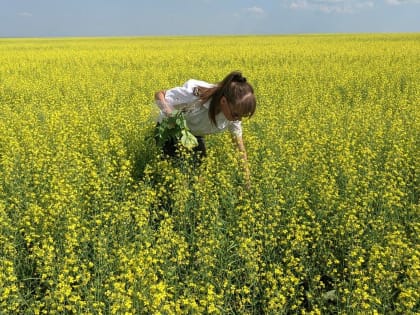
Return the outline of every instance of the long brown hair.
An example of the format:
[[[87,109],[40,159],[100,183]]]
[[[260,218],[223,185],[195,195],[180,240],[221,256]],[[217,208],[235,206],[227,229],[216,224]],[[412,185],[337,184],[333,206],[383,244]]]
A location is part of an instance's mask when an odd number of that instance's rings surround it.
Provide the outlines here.
[[[241,117],[250,117],[254,114],[256,107],[256,100],[253,88],[242,75],[241,71],[234,71],[230,73],[220,82],[216,86],[208,88],[204,87],[198,87],[200,98],[204,104],[210,99],[209,113],[209,117],[212,123],[216,125],[216,116],[220,111],[220,103],[222,96],[226,97],[228,103],[235,107],[240,113]]]

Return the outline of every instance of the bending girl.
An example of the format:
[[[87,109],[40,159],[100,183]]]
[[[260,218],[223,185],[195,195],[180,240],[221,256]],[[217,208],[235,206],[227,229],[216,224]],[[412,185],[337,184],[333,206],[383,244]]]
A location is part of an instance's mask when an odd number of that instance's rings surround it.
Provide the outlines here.
[[[234,71],[227,75],[220,83],[212,84],[202,81],[191,79],[186,82],[182,87],[177,87],[166,90],[162,90],[155,93],[155,100],[161,111],[159,118],[159,123],[166,116],[170,115],[174,110],[183,111],[188,126],[191,132],[198,139],[198,146],[194,149],[203,158],[206,154],[206,149],[204,139],[205,135],[221,132],[226,130],[230,131],[234,142],[240,153],[243,163],[246,181],[249,185],[249,170],[246,151],[242,136],[242,128],[241,119],[244,117],[250,117],[254,114],[256,107],[256,100],[253,88],[242,75],[240,71]],[[169,141],[163,145],[163,153],[173,156],[176,150],[176,143]]]

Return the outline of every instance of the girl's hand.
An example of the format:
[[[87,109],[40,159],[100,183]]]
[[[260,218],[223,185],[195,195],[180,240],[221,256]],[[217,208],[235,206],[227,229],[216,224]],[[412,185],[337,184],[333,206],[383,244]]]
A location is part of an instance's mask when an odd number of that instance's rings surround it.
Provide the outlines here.
[[[251,190],[251,186],[250,173],[248,168],[246,168],[245,171],[245,186],[247,190]]]
[[[242,168],[243,166],[245,185],[248,190],[252,189],[251,188],[250,171],[247,156],[246,149],[241,136],[233,136],[234,143],[235,143],[238,150],[239,150],[242,162]]]

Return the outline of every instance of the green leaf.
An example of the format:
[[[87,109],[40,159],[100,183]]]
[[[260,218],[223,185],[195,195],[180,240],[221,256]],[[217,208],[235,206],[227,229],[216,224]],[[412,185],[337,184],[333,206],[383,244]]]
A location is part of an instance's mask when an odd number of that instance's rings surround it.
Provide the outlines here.
[[[186,130],[182,130],[181,144],[185,147],[189,149],[191,149],[198,145],[198,142],[196,137],[190,132]]]
[[[191,133],[184,116],[183,112],[175,110],[170,115],[164,118],[157,129],[155,136],[158,140],[158,145],[163,145],[167,141],[171,139],[177,139],[181,145],[189,149],[191,149],[199,144],[195,136]]]

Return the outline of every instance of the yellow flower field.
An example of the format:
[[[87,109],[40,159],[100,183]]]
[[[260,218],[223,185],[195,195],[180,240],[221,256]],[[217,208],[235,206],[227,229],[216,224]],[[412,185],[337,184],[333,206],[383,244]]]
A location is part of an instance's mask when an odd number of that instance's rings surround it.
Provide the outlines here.
[[[420,220],[419,193],[420,85],[420,34],[376,34],[368,35],[313,35],[289,36],[0,39],[0,314],[418,314],[420,310]],[[189,77],[215,83],[238,68],[254,86],[258,100],[256,115],[244,121],[244,138],[250,160],[252,188],[246,191],[239,161],[228,134],[207,136],[208,156],[200,166],[194,167],[187,156],[178,161],[164,160],[151,138],[157,113],[152,97],[155,91],[183,84]]]

